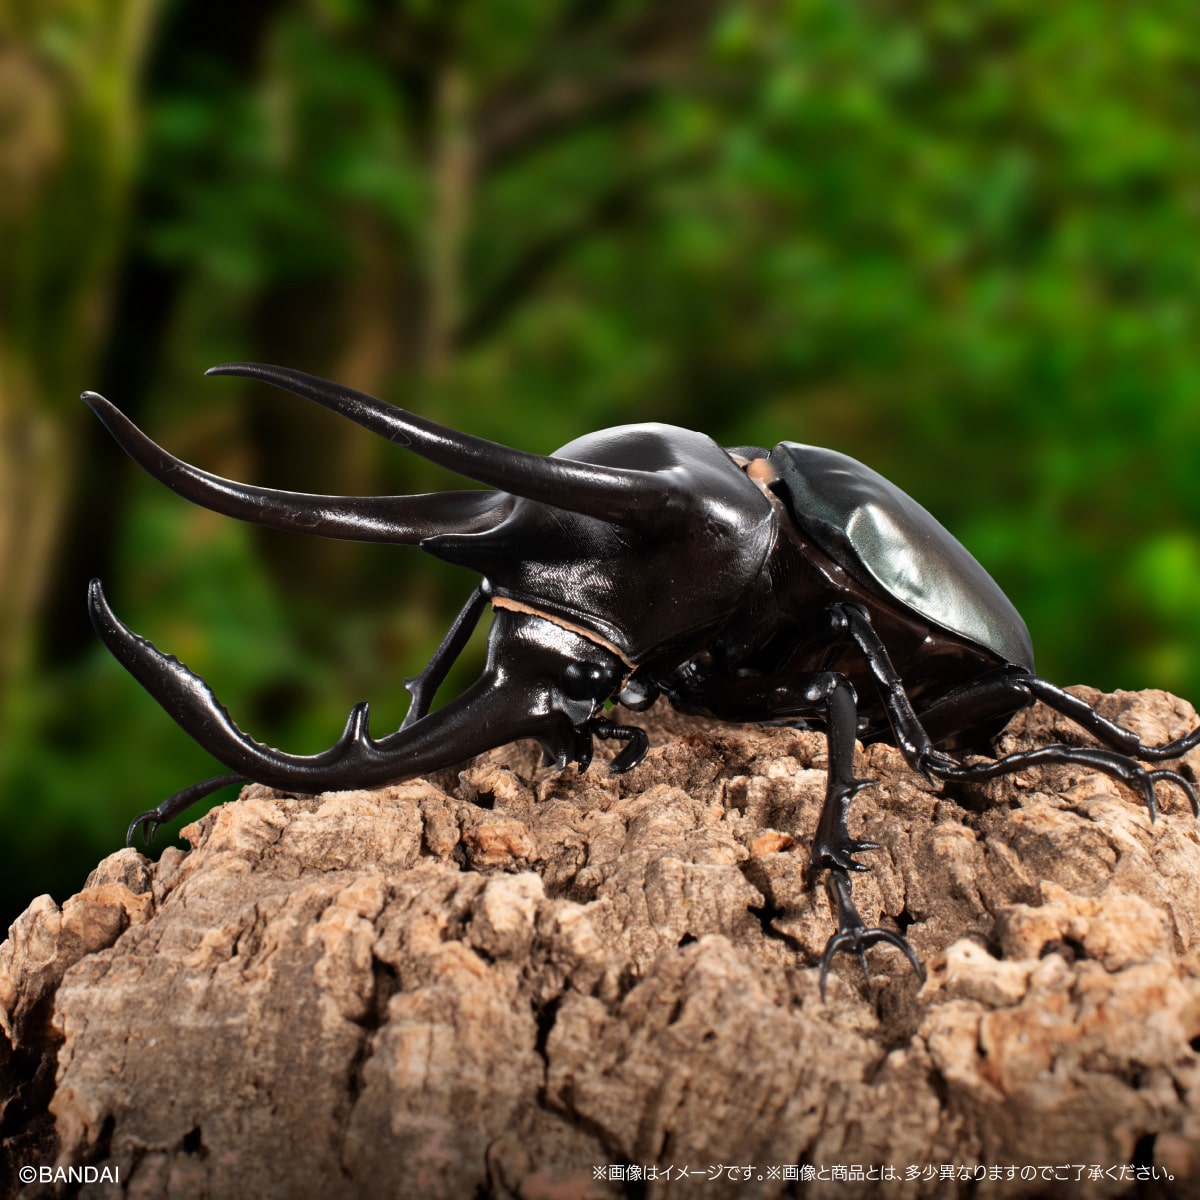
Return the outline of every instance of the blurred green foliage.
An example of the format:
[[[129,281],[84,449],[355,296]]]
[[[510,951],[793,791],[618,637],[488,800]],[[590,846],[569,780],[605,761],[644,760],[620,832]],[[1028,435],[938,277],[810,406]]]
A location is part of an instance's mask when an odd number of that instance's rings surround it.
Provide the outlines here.
[[[1160,686],[1200,699],[1200,480],[1193,465],[1200,432],[1200,11],[1188,0],[1143,5],[919,0],[437,4],[408,0],[276,0],[251,19],[233,5],[159,0],[138,95],[132,191],[117,233],[125,263],[112,279],[108,350],[78,386],[101,386],[177,453],[230,475],[306,490],[415,491],[447,485],[445,476],[316,412],[198,372],[223,358],[264,358],[338,377],[483,436],[545,452],[593,427],[652,418],[703,429],[726,444],[824,443],[863,459],[911,492],[969,545],[1025,613],[1046,676],[1106,688]],[[303,752],[329,745],[352,701],[371,696],[378,729],[403,717],[403,689],[470,588],[470,579],[411,551],[322,546],[255,531],[192,509],[146,479],[82,418],[77,433],[86,442],[28,673],[0,744],[7,900],[13,914],[41,889],[65,896],[137,811],[214,768],[82,631],[82,581],[102,570],[115,608],[130,624],[207,675],[240,722],[260,738]],[[36,61],[86,50],[45,32],[26,47]],[[69,321],[41,331],[49,356],[79,334]],[[83,194],[58,220],[87,229],[93,215]],[[77,536],[100,509],[111,515],[95,541]],[[194,35],[202,18],[224,29],[206,42]]]

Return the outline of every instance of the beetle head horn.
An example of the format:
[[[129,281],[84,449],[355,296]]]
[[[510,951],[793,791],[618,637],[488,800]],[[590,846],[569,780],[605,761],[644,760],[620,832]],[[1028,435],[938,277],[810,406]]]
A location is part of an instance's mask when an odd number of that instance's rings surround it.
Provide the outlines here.
[[[210,368],[205,374],[231,376],[260,380],[313,401],[352,420],[382,437],[458,474],[509,494],[618,524],[636,526],[662,525],[669,512],[677,483],[652,470],[637,470],[530,453],[457,431],[356,390],[302,372],[278,366],[253,363],[229,363]]]

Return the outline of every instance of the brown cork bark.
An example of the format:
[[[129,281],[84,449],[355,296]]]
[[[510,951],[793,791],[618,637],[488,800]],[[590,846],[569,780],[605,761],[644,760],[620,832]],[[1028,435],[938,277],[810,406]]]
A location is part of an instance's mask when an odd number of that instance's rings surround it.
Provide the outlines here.
[[[156,1197],[570,1197],[1200,1195],[1200,1069],[1200,835],[1182,794],[1163,785],[1157,823],[1123,787],[1081,768],[1039,769],[969,789],[933,788],[885,745],[861,752],[855,773],[879,780],[855,800],[851,833],[880,843],[854,893],[865,919],[902,929],[929,971],[924,987],[896,950],[873,948],[867,980],[853,957],[838,957],[822,1004],[815,965],[833,928],[824,889],[805,886],[806,854],[825,787],[825,741],[819,733],[691,722],[655,712],[649,757],[629,775],[544,770],[525,744],[424,781],[295,800],[256,786],[189,828],[190,853],[169,849],[153,864],[131,849],[111,855],[63,907],[37,898],[0,948],[0,1136],[10,1179],[22,1164],[110,1168],[80,1195]],[[1195,724],[1192,708],[1160,692],[1103,697],[1100,708],[1158,744]],[[1086,738],[1040,707],[1017,716],[1001,750]],[[24,1195],[75,1194],[79,1185],[32,1185]]]

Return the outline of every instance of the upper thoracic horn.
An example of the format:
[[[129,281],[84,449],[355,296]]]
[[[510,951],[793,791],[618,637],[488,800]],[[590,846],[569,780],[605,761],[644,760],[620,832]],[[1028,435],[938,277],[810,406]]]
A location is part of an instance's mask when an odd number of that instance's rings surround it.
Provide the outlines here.
[[[662,524],[672,486],[653,471],[634,470],[534,454],[453,430],[369,395],[305,373],[273,365],[250,363],[229,363],[210,368],[205,374],[234,376],[260,380],[302,396],[347,417],[375,433],[465,477],[514,495],[623,525]]]
[[[215,511],[264,526],[333,538],[412,545],[434,535],[476,533],[492,528],[511,510],[512,497],[493,491],[455,491],[423,495],[361,497],[319,496],[242,484],[202,470],[180,460],[155,443],[107,399],[91,391],[82,396],[123,449],[150,474],[187,499]]]

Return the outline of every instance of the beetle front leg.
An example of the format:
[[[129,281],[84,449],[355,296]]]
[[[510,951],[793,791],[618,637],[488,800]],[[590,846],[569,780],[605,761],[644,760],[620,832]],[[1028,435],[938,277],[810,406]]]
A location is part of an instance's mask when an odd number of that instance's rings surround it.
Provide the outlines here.
[[[428,663],[417,675],[405,680],[405,687],[411,698],[410,708],[401,725],[402,729],[409,727],[428,714],[432,700],[453,664],[467,644],[487,604],[487,596],[482,585],[475,589]]]
[[[138,830],[142,833],[143,844],[148,846],[153,840],[158,828],[182,813],[203,798],[223,788],[249,782],[245,776],[237,774],[227,774],[200,781],[179,790],[155,807],[144,811],[135,816],[128,826],[125,841],[126,847],[132,847]]]
[[[399,731],[375,740],[370,734],[368,705],[356,704],[339,739],[328,750],[309,756],[289,754],[257,742],[239,729],[204,679],[127,628],[110,610],[97,580],[90,589],[91,616],[98,633],[117,659],[150,693],[187,734],[234,773],[187,788],[134,820],[130,830],[149,829],[219,786],[249,779],[284,791],[314,794],[324,791],[379,786],[424,774],[524,737],[537,739],[562,767],[585,741],[590,750],[590,725],[600,705],[619,685],[624,667],[617,657],[589,640],[537,616],[498,612],[489,636],[488,659],[483,675],[456,699]],[[595,731],[601,736],[623,736],[621,728],[602,721]]]

